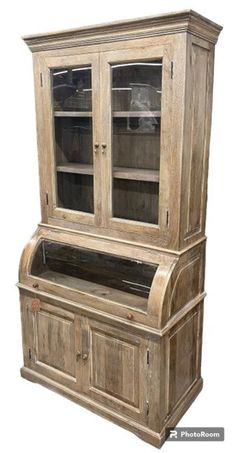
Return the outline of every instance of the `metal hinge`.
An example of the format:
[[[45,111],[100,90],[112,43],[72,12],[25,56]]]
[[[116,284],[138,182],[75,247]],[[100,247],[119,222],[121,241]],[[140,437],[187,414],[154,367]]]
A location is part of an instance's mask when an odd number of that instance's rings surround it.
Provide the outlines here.
[[[43,87],[43,76],[41,72],[40,75],[40,86]]]
[[[49,201],[48,196],[48,192],[45,193],[46,205],[48,205]]]
[[[149,413],[149,401],[146,401],[146,414],[148,417]]]
[[[169,227],[169,211],[167,208],[166,213],[166,227]]]
[[[171,79],[173,79],[174,73],[174,64],[172,60],[171,62],[171,66],[170,71]]]
[[[165,418],[164,421],[165,423],[167,421],[170,416],[170,414],[168,413]]]
[[[146,355],[147,361],[147,365],[149,365],[150,361],[150,352],[148,348],[147,351],[147,357]]]
[[[32,357],[31,351],[30,347],[28,350],[28,357],[30,361]]]

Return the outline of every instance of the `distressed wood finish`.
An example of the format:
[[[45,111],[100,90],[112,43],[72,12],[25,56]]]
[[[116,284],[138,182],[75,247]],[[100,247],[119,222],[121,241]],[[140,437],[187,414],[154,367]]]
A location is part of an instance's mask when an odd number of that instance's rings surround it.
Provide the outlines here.
[[[98,43],[115,42],[118,40],[125,40],[150,36],[157,36],[188,32],[191,34],[202,37],[208,41],[216,43],[221,27],[190,9],[185,11],[168,14],[164,14],[140,19],[115,22],[108,24],[104,24],[65,31],[38,35],[27,36],[24,38],[31,51],[35,52],[74,47],[74,46]]]
[[[20,372],[23,377],[52,389],[129,430],[156,447],[160,447],[166,439],[168,428],[176,425],[202,388],[201,362],[205,259],[205,226],[213,80],[214,50],[221,27],[191,10],[181,12],[72,30],[25,37],[25,41],[33,53],[42,220],[32,238],[23,251],[19,271],[19,282],[24,364]],[[141,62],[161,62],[161,103],[150,110],[127,109],[128,102],[124,92],[120,97],[112,98],[111,65]],[[61,107],[61,97],[52,99],[52,81],[55,68],[63,75],[63,68],[68,68],[68,85],[58,84],[60,90],[72,89],[73,71],[90,69],[92,85],[84,87],[84,100],[92,98],[92,108],[85,103],[84,111]],[[140,134],[129,126],[129,121],[156,118],[156,129]],[[62,129],[79,128],[80,132],[78,143],[62,135]],[[115,203],[112,194],[115,189],[118,196]],[[61,182],[61,192],[57,191],[57,184]],[[146,221],[146,211],[152,212]],[[54,133],[54,120],[58,126]]]

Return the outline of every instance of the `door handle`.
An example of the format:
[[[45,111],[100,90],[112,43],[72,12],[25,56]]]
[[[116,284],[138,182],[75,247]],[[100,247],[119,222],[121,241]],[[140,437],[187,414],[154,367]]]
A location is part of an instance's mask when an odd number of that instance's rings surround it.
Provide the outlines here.
[[[106,150],[107,146],[105,143],[102,143],[102,153],[104,154]]]
[[[76,361],[77,361],[81,358],[81,354],[82,355],[80,351],[77,351],[76,354]]]
[[[94,152],[97,153],[99,146],[100,145],[96,142],[94,145]]]
[[[90,332],[88,322],[89,321],[85,318],[83,318],[82,331],[82,337],[81,341],[82,347],[81,346],[82,352],[81,356],[84,363],[88,359],[90,351]]]

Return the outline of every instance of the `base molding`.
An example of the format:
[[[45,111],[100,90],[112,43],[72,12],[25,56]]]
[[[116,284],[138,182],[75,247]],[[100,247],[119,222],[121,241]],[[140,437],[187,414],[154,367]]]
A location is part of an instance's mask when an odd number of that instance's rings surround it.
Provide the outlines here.
[[[139,423],[98,403],[96,401],[92,400],[85,395],[74,391],[63,385],[49,378],[26,367],[22,367],[20,371],[22,377],[32,382],[40,384],[64,396],[86,408],[97,414],[102,416],[107,419],[132,432],[140,438],[156,447],[160,448],[166,437],[166,428],[175,426],[186,411],[195,399],[202,389],[203,383],[202,378],[198,379],[185,396],[166,423],[160,434]]]

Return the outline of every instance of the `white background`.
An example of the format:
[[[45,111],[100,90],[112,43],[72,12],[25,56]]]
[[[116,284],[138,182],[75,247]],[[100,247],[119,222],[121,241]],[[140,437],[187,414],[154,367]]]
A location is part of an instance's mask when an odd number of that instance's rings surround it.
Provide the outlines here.
[[[235,376],[233,370],[235,359],[235,281],[235,241],[236,121],[235,15],[232,9],[236,2],[196,0],[188,1],[129,0],[108,1],[102,0],[78,1],[10,1],[1,4],[1,40],[0,100],[1,130],[0,134],[1,156],[0,162],[1,232],[1,318],[0,327],[1,341],[1,393],[0,406],[2,414],[0,442],[1,452],[75,452],[92,451],[110,453],[134,451],[146,453],[154,451],[153,447],[139,440],[136,436],[101,418],[49,390],[20,378],[19,370],[22,363],[20,322],[18,292],[14,285],[17,280],[18,264],[22,250],[40,220],[38,174],[36,144],[34,99],[31,54],[21,39],[21,35],[63,29],[96,23],[137,17],[191,8],[224,26],[216,49],[213,120],[212,125],[207,224],[208,243],[207,248],[206,279],[207,296],[205,308],[202,375],[204,379],[204,389],[182,419],[178,426],[225,426],[227,440],[223,443],[165,443],[161,450],[167,452],[197,451],[200,446],[207,452],[232,451],[235,432]]]

